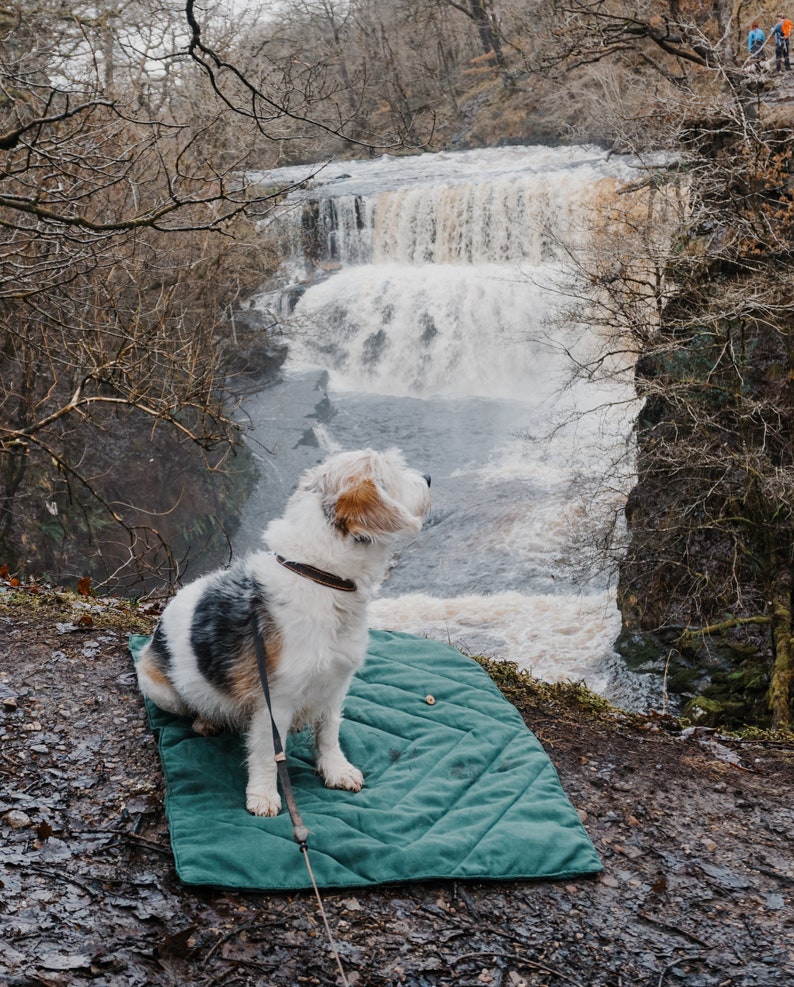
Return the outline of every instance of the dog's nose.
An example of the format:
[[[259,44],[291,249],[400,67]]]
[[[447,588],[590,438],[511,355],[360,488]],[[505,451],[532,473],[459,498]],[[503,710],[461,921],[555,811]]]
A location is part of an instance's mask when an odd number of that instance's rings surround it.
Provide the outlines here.
[[[425,473],[423,476],[429,488],[431,485],[431,477],[430,475]]]

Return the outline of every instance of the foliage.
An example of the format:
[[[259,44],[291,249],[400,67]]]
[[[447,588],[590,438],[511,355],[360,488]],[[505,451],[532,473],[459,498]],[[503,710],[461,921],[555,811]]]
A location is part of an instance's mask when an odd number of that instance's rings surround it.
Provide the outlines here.
[[[598,719],[603,718],[628,720],[630,716],[612,705],[609,701],[590,690],[584,683],[567,680],[555,683],[550,683],[534,677],[530,673],[520,669],[514,662],[493,659],[476,654],[473,659],[484,668],[506,698],[521,708],[527,701],[538,702],[571,712],[575,716],[585,715]]]

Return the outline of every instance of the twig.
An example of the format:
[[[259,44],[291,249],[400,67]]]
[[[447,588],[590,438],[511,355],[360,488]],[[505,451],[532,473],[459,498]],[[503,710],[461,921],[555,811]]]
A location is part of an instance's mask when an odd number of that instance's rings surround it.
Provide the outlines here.
[[[453,965],[471,959],[478,959],[483,960],[488,957],[496,957],[509,959],[515,967],[526,967],[553,975],[568,983],[576,984],[577,982],[555,969],[534,961],[504,951],[494,950],[486,950],[479,952],[474,952],[462,954],[448,961]]]
[[[119,842],[126,839],[146,848],[160,853],[167,856],[171,856],[171,851],[170,847],[161,845],[131,832],[119,833]]]
[[[22,762],[12,757],[4,751],[0,751],[0,757],[8,763],[11,767],[14,772],[17,773]]]
[[[677,933],[707,950],[711,950],[712,946],[694,934],[669,923],[664,922],[646,913],[640,912],[637,915],[643,920],[671,932]]]
[[[666,965],[661,971],[659,979],[657,983],[657,987],[663,987],[663,983],[667,973],[670,970],[679,964],[679,963],[701,958],[701,954],[692,954],[685,956],[680,956]]]
[[[37,873],[60,880],[65,881],[81,889],[93,899],[95,899],[102,896],[96,890],[90,887],[84,882],[71,876],[64,871],[60,871],[34,864],[30,866],[30,870]]]
[[[217,938],[204,957],[203,964],[206,968],[210,961],[219,948],[227,941],[253,929],[265,927],[269,929],[272,928],[285,927],[288,923],[286,919],[279,920],[273,919],[263,919],[263,913],[260,911],[249,921],[236,926]]]

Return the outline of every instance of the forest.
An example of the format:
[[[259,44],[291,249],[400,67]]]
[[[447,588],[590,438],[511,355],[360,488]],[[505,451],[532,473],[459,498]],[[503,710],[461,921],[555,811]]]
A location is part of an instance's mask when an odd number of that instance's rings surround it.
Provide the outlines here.
[[[157,0],[20,0],[0,5],[0,306],[0,564],[7,577],[71,583],[88,576],[96,588],[139,596],[222,555],[252,476],[235,407],[249,382],[271,373],[284,355],[263,329],[240,318],[241,306],[278,264],[277,245],[267,236],[268,218],[285,190],[259,186],[250,172],[289,164],[517,143],[592,143],[647,159],[647,188],[681,204],[663,254],[655,231],[638,215],[630,249],[609,249],[579,267],[575,302],[603,332],[605,352],[575,372],[592,377],[611,373],[615,354],[630,356],[643,406],[636,423],[636,484],[621,516],[602,519],[598,548],[615,573],[624,626],[618,646],[632,666],[663,671],[672,689],[690,697],[689,713],[698,723],[791,726],[794,683],[792,572],[794,545],[794,347],[791,299],[793,170],[789,78],[748,64],[746,38],[751,19],[771,27],[777,11],[731,2],[590,3],[585,0],[347,0],[289,0],[273,5]]]

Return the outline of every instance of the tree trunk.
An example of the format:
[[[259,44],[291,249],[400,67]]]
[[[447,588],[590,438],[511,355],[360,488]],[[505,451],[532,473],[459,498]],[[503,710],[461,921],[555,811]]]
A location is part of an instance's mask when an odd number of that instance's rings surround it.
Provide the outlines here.
[[[771,607],[773,626],[773,640],[774,658],[769,693],[769,704],[773,717],[773,727],[778,728],[789,728],[792,723],[791,713],[794,688],[794,637],[792,637],[792,614],[791,575],[788,570],[782,570],[773,584],[771,596]]]
[[[501,39],[493,24],[492,16],[487,8],[487,0],[469,0],[471,15],[477,26],[484,52],[493,51],[496,63],[502,71],[506,70],[506,62],[501,43]]]
[[[490,10],[491,0],[467,0],[466,4],[448,0],[451,5],[466,15],[473,21],[477,28],[483,53],[488,54],[492,52],[496,64],[499,69],[506,87],[512,87],[514,82],[508,70],[507,62],[503,51],[501,37],[495,23],[493,15]]]

